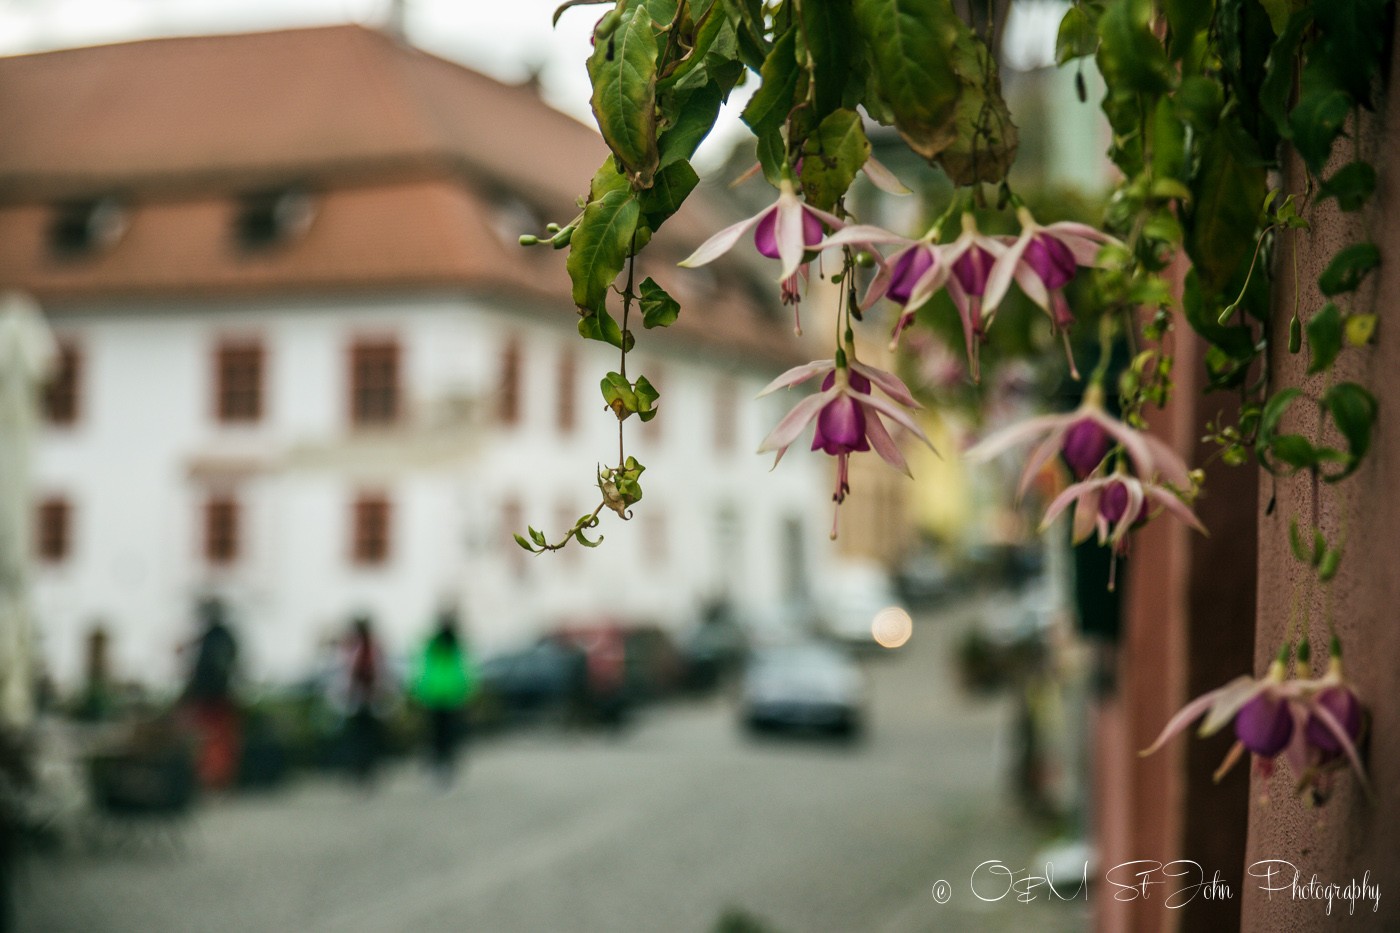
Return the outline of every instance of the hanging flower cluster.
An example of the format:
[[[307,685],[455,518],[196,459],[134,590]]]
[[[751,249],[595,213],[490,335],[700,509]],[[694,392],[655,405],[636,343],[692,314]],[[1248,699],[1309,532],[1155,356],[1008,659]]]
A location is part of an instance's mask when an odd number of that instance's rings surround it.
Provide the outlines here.
[[[1036,475],[1057,453],[1076,480],[1049,504],[1041,523],[1042,531],[1073,503],[1073,540],[1077,544],[1096,534],[1099,544],[1111,546],[1118,557],[1129,552],[1129,533],[1164,511],[1204,534],[1206,530],[1179,493],[1192,493],[1194,484],[1183,460],[1161,440],[1125,424],[1106,413],[1102,386],[1096,381],[1089,386],[1080,407],[1070,413],[1039,416],[1011,426],[983,440],[967,452],[968,459],[983,463],[1018,445],[1038,440],[1024,467],[1018,485],[1018,497],[1023,495]]]
[[[1357,746],[1363,735],[1367,715],[1355,690],[1343,675],[1340,642],[1332,638],[1328,670],[1321,678],[1290,679],[1286,676],[1291,649],[1285,644],[1262,678],[1242,676],[1191,701],[1172,717],[1152,745],[1139,753],[1145,757],[1157,751],[1201,716],[1205,716],[1197,734],[1207,738],[1232,723],[1237,739],[1214,776],[1219,782],[1246,752],[1253,756],[1257,772],[1266,777],[1272,774],[1279,757],[1287,761],[1298,794],[1309,792],[1314,803],[1323,803],[1330,795],[1333,774],[1349,764],[1366,794],[1370,788]],[[1298,648],[1300,666],[1309,662],[1306,640]]]

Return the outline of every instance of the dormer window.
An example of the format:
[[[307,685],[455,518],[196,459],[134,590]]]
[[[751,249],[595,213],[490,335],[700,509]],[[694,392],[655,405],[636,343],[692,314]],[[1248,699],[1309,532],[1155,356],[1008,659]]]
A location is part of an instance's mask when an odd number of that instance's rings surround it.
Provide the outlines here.
[[[50,247],[54,255],[63,258],[78,258],[98,253],[115,245],[127,228],[126,213],[113,197],[67,201],[56,206],[49,232]]]
[[[269,248],[296,238],[304,234],[312,222],[315,209],[310,195],[301,189],[289,188],[245,194],[239,199],[234,225],[234,234],[239,246],[250,251]]]

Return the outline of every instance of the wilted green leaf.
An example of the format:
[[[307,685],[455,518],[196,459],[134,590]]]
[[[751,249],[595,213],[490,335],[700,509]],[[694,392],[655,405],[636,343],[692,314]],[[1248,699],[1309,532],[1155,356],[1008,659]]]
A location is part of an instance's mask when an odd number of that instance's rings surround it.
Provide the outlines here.
[[[657,42],[651,14],[642,3],[634,3],[624,11],[617,27],[606,40],[598,40],[586,66],[594,89],[590,103],[605,141],[636,179],[636,187],[649,187],[658,163],[655,100]]]
[[[679,304],[660,286],[649,276],[641,284],[639,305],[643,315],[645,328],[664,327],[669,326],[677,320],[680,310]]]
[[[856,174],[869,156],[871,145],[865,134],[861,116],[853,110],[840,109],[828,115],[804,144],[801,182],[806,200],[818,209],[831,210],[837,200],[846,193]]]
[[[1374,243],[1357,243],[1343,249],[1336,254],[1318,280],[1319,288],[1324,295],[1331,296],[1355,290],[1369,272],[1380,264],[1380,253]]]
[[[859,32],[869,50],[876,91],[888,108],[896,126],[908,145],[923,157],[932,160],[958,138],[954,112],[962,87],[952,67],[952,51],[961,25],[948,0],[855,0],[855,14]]]
[[[595,313],[603,310],[608,290],[625,264],[639,216],[640,206],[628,188],[615,188],[587,205],[580,222],[571,239],[571,245],[566,267],[573,283],[573,300],[582,311]]]
[[[1329,303],[1309,320],[1307,326],[1307,338],[1310,355],[1310,364],[1306,373],[1315,374],[1330,367],[1340,351],[1342,344],[1342,322],[1339,310],[1335,304]]]
[[[1001,93],[998,71],[983,41],[960,23],[954,50],[953,66],[963,88],[955,107],[954,124],[958,137],[938,155],[937,161],[955,184],[970,185],[979,181],[994,183],[1003,179],[1010,170],[1019,141],[1018,132]]]

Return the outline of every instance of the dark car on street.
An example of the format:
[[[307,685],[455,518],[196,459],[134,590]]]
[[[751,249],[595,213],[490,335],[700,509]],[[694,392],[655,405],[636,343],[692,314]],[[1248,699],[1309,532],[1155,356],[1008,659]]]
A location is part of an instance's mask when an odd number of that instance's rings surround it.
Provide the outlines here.
[[[853,738],[861,733],[866,724],[867,692],[865,676],[848,651],[836,645],[822,642],[804,642],[764,648],[754,652],[745,671],[741,701],[741,720],[751,732],[796,731],[818,732]]]

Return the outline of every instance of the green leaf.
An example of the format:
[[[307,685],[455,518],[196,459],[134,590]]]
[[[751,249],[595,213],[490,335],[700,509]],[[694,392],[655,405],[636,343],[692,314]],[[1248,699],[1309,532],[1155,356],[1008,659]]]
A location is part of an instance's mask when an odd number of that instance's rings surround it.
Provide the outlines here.
[[[1347,341],[1352,345],[1358,347],[1363,346],[1370,342],[1374,334],[1378,316],[1374,314],[1351,314],[1345,320],[1345,333]]]
[[[780,132],[776,129],[768,133],[757,135],[756,155],[766,180],[775,188],[780,186],[783,176],[783,170],[786,159],[785,146]]]
[[[1340,209],[1347,212],[1355,211],[1362,207],[1374,192],[1377,179],[1376,170],[1369,162],[1355,161],[1344,166],[1323,182],[1320,189],[1321,199],[1336,198]]]
[[[623,332],[613,317],[605,309],[594,312],[589,312],[582,315],[578,325],[578,332],[582,337],[607,343],[618,348],[630,351],[633,342],[630,338],[630,332]]]
[[[1302,393],[1301,388],[1291,387],[1279,391],[1269,398],[1261,413],[1258,430],[1259,437],[1262,443],[1272,438],[1276,428],[1284,413]]]
[[[1272,122],[1279,133],[1287,139],[1291,136],[1288,113],[1294,88],[1294,78],[1297,66],[1297,53],[1304,33],[1312,22],[1312,9],[1308,8],[1290,16],[1281,32],[1276,28],[1279,37],[1271,49],[1259,91],[1260,109]]]
[[[1311,563],[1311,556],[1303,543],[1301,532],[1296,519],[1291,519],[1289,525],[1289,540],[1291,549],[1296,559],[1304,563]]]
[[[1011,168],[1019,141],[1018,131],[1002,96],[997,68],[982,40],[960,23],[954,50],[953,66],[963,88],[955,108],[954,123],[958,136],[936,159],[955,185],[970,185],[979,182],[995,183],[1004,179]]]
[[[869,52],[873,79],[878,95],[892,114],[896,128],[909,146],[924,158],[931,160],[958,139],[955,110],[962,87],[950,61],[961,23],[948,0],[855,0],[855,14],[858,30]]]
[[[1295,147],[1314,175],[1320,175],[1330,154],[1334,140],[1341,133],[1353,103],[1351,96],[1334,84],[1331,75],[1316,62],[1310,62],[1303,72],[1301,93],[1289,116],[1288,127]]]
[[[1260,0],[1260,3],[1268,14],[1270,22],[1275,34],[1280,35],[1284,33],[1290,19],[1304,4],[1303,0]]]
[[[870,155],[871,145],[865,134],[861,116],[853,110],[839,109],[827,116],[804,144],[801,182],[806,201],[821,210],[831,210],[837,200],[845,194],[858,171]]]
[[[544,547],[547,543],[546,538],[542,532],[532,527],[527,528],[530,539],[537,545]]]
[[[1320,36],[1310,57],[1329,72],[1331,79],[1354,100],[1369,107],[1371,103],[1372,85],[1386,62],[1385,53],[1393,28],[1389,21],[1389,8],[1393,5],[1386,0],[1348,0],[1344,2],[1321,0],[1313,5]]]
[[[647,227],[654,231],[659,229],[663,223],[677,211],[700,180],[689,162],[681,160],[669,163],[655,175],[652,187],[641,193],[640,206]]]
[[[1089,6],[1082,4],[1075,4],[1068,8],[1058,28],[1056,44],[1056,65],[1062,65],[1074,59],[1095,54],[1099,41],[1096,26],[1097,16]]]
[[[624,266],[639,219],[640,206],[629,189],[613,189],[587,205],[577,229],[573,233],[566,267],[573,284],[573,299],[582,312],[602,312],[609,288]]]
[[[535,553],[535,547],[520,534],[514,534],[514,539],[519,546],[532,553]]]
[[[1306,330],[1311,362],[1306,373],[1314,374],[1325,370],[1330,367],[1341,350],[1342,342],[1342,322],[1339,310],[1335,304],[1329,303],[1308,321]]]
[[[858,59],[851,45],[857,34],[850,0],[804,0],[798,8],[802,18],[803,34],[813,61],[815,76],[814,99],[817,115],[829,114],[841,107],[851,75],[853,61]]]
[[[1329,482],[1336,482],[1347,477],[1358,468],[1370,446],[1372,430],[1378,411],[1378,404],[1369,391],[1356,383],[1344,382],[1334,386],[1321,398],[1321,404],[1330,414],[1338,430],[1347,441],[1348,455],[1342,471],[1337,473],[1324,473],[1324,478]]]
[[[619,421],[623,421],[638,411],[638,401],[637,396],[630,382],[619,373],[609,372],[600,382],[600,389],[606,404],[613,412]]]
[[[760,70],[769,53],[769,46],[765,39],[764,15],[761,0],[722,0],[727,13],[727,17],[735,26],[738,53],[746,65],[756,71]]]
[[[659,160],[656,137],[656,108],[655,103],[657,40],[651,15],[645,5],[634,1],[625,11],[615,31],[604,40],[599,39],[586,65],[593,87],[591,103],[594,114],[605,141],[635,178],[634,185],[639,188],[649,187]]]
[[[1369,272],[1380,264],[1380,253],[1374,243],[1357,243],[1343,249],[1336,254],[1318,280],[1319,288],[1324,295],[1329,297],[1354,290],[1359,286]]]
[[[723,4],[713,1],[696,22],[692,45],[682,57],[667,64],[665,72],[658,77],[657,92],[701,86],[711,79],[704,66],[711,51],[724,44],[726,31],[729,43],[733,41],[733,28],[723,11]]]
[[[1318,452],[1306,438],[1296,434],[1276,435],[1269,446],[1273,458],[1296,468],[1300,469],[1314,467],[1319,461]]]
[[[1153,114],[1152,158],[1151,162],[1153,175],[1156,180],[1181,178],[1185,176],[1187,160],[1186,143],[1186,128],[1177,115],[1175,105],[1170,97],[1164,95],[1158,102]]]
[[[641,283],[639,305],[643,315],[645,329],[670,326],[677,320],[680,310],[679,304],[660,286],[649,276]]]
[[[1191,46],[1197,34],[1210,24],[1214,5],[1213,0],[1163,0],[1162,4],[1170,31],[1170,51],[1172,59],[1180,60]]]
[[[1153,31],[1154,11],[1151,0],[1120,0],[1105,9],[1098,25],[1100,43],[1097,60],[1106,82],[1116,93],[1157,95],[1169,90],[1173,82],[1174,73],[1165,50]]]
[[[723,97],[721,88],[712,82],[699,88],[678,95],[666,110],[671,122],[661,135],[659,143],[659,167],[663,169],[672,163],[690,159],[700,144],[713,128],[720,109]]]
[[[1312,553],[1310,557],[1310,563],[1316,566],[1320,563],[1327,551],[1327,543],[1325,537],[1320,529],[1314,529]]]
[[[637,413],[640,420],[646,422],[652,420],[658,412],[654,405],[659,398],[659,393],[645,376],[639,376],[634,387],[637,400]]]
[[[1343,552],[1340,548],[1327,550],[1318,565],[1318,575],[1319,581],[1325,583],[1334,578],[1339,569]]]
[[[797,86],[799,71],[795,57],[797,29],[793,27],[787,30],[774,44],[762,66],[760,86],[741,113],[741,118],[759,137],[778,130],[786,120],[794,105],[794,94]]]
[[[1199,133],[1207,133],[1217,126],[1223,103],[1223,89],[1217,80],[1199,75],[1184,78],[1178,91],[1172,98],[1176,106],[1178,117]]]
[[[1267,191],[1267,176],[1252,138],[1237,122],[1227,119],[1201,143],[1201,160],[1193,183],[1198,194],[1189,214],[1186,246],[1206,293],[1216,295],[1223,293],[1255,248],[1258,213]]]
[[[1248,360],[1255,354],[1255,342],[1248,328],[1236,325],[1226,326],[1219,324],[1207,304],[1201,288],[1197,271],[1192,269],[1187,272],[1183,288],[1183,311],[1191,327],[1213,345],[1212,349],[1217,349],[1235,360]]]

